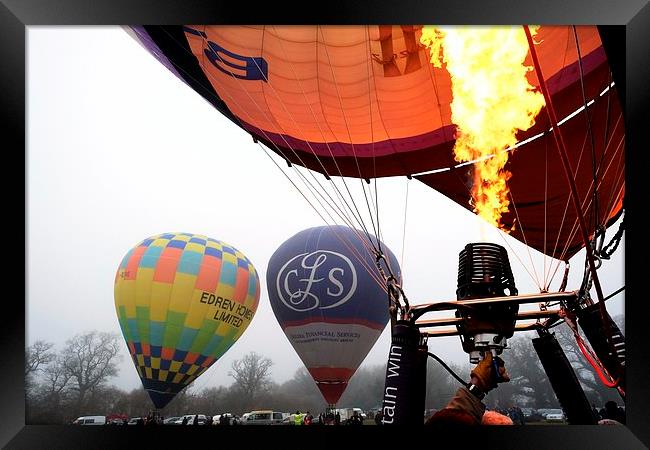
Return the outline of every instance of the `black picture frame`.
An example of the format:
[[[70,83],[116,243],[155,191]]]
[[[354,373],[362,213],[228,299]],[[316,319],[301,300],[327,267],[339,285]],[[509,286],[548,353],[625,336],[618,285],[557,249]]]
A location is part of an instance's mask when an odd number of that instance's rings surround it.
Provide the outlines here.
[[[627,427],[596,426],[496,427],[456,430],[417,429],[425,441],[413,438],[403,441],[404,433],[385,427],[363,427],[361,439],[377,439],[377,445],[426,442],[433,445],[445,437],[459,443],[491,448],[614,448],[629,449],[650,447],[650,393],[647,368],[650,354],[644,328],[646,317],[643,302],[644,239],[643,209],[644,181],[642,156],[646,152],[644,134],[648,127],[650,92],[650,6],[646,0],[629,0],[617,3],[606,0],[527,0],[511,1],[441,0],[426,2],[416,0],[384,1],[329,1],[316,8],[313,4],[279,5],[275,2],[253,5],[237,2],[194,0],[159,0],[155,2],[142,0],[1,0],[0,5],[0,91],[2,98],[4,207],[14,202],[14,213],[5,212],[5,224],[15,228],[20,216],[20,182],[13,174],[22,168],[27,178],[26,139],[26,27],[33,25],[83,25],[225,23],[331,24],[388,23],[499,24],[521,23],[610,25],[624,27],[625,62],[626,150],[626,242],[625,255],[626,293],[630,300],[625,305],[627,361]],[[24,254],[25,282],[22,296],[5,293],[2,310],[0,349],[2,361],[0,445],[10,448],[104,448],[133,445],[133,438],[145,439],[148,448],[159,445],[172,446],[174,440],[193,446],[200,439],[220,445],[226,440],[248,439],[250,435],[283,440],[289,445],[306,445],[316,431],[276,429],[270,430],[231,430],[217,434],[201,430],[179,430],[174,427],[154,430],[115,430],[110,427],[77,427],[25,425],[24,371],[25,319],[27,308],[28,246],[26,205],[23,201],[25,246],[20,248],[19,230],[7,233],[3,242],[16,247],[5,251],[12,270],[5,270],[5,278],[18,279],[17,255]],[[331,436],[331,445],[342,444],[351,431],[343,429],[317,433]]]

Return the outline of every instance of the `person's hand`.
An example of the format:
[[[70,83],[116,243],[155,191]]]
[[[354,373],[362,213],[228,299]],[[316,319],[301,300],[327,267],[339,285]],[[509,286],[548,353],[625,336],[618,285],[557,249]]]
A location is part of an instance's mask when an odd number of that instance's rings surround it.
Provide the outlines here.
[[[471,382],[476,385],[482,390],[486,392],[497,387],[497,381],[493,361],[496,362],[500,376],[499,383],[510,381],[510,378],[505,367],[504,362],[500,357],[493,358],[492,354],[489,350],[471,373]]]

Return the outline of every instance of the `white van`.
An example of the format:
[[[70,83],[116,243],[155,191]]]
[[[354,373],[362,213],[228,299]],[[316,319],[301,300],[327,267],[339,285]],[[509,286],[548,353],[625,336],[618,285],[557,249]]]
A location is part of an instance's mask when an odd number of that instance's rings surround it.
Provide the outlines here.
[[[104,416],[81,416],[83,417],[78,417],[74,422],[73,420],[73,424],[80,425],[105,425],[106,423],[106,417]]]
[[[241,425],[278,425],[282,424],[284,417],[282,412],[273,411],[267,410],[262,410],[258,411],[251,411],[245,419],[242,418]]]

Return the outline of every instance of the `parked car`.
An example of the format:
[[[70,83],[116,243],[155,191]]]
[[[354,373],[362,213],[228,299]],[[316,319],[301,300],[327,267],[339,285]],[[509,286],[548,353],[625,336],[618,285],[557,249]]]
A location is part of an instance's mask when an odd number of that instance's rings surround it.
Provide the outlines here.
[[[285,413],[283,413],[282,425],[294,425],[294,416],[293,418],[291,414],[286,413],[286,416],[284,416]]]
[[[212,425],[221,425],[221,418],[224,417],[228,418],[228,424],[231,425],[235,425],[239,424],[240,419],[239,416],[234,415],[231,413],[223,413],[225,414],[220,414],[213,416]]]
[[[138,417],[133,417],[128,421],[127,425],[138,425],[139,421],[144,421],[144,418]]]
[[[177,424],[175,422],[180,419],[182,420],[182,417],[181,417],[175,416],[177,417],[170,417],[163,420],[163,424],[168,425],[173,425]]]
[[[106,416],[81,416],[74,420],[72,424],[79,425],[106,425]]]
[[[174,423],[174,424],[181,425],[183,424],[183,419],[187,418],[186,423],[186,425],[193,425],[195,416],[198,416],[194,414],[189,414],[191,415],[185,415],[181,417],[178,418]],[[198,417],[198,423],[199,425],[203,425],[207,422],[207,418],[204,414],[199,414]]]
[[[368,417],[361,408],[355,408],[339,408],[333,411],[339,413],[341,422],[343,424],[347,422],[353,416],[355,412],[364,420]]]
[[[282,412],[273,411],[267,410],[260,410],[258,411],[251,411],[247,417],[246,420],[242,420],[241,425],[278,425],[282,424],[284,418]]]
[[[559,409],[550,409],[548,413],[546,413],[544,417],[546,421],[563,421],[565,420],[565,416],[563,410]]]

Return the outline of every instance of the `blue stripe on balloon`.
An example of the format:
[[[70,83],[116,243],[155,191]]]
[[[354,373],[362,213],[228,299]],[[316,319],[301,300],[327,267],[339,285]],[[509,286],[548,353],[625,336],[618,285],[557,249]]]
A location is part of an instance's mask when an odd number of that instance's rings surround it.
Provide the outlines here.
[[[154,247],[148,247],[144,253],[139,263],[139,267],[148,268],[155,268],[159,258],[163,250],[163,247],[152,246]]]
[[[196,252],[187,250],[182,253],[177,270],[177,272],[189,274],[193,275],[197,275],[199,271],[201,261],[203,254]]]
[[[254,273],[249,271],[248,288],[248,295],[253,296],[255,295],[257,287],[257,277]]]
[[[176,361],[183,361],[185,358],[188,352],[189,351],[185,351],[178,349],[176,349],[173,356],[173,360]]]
[[[221,250],[210,247],[206,247],[204,252],[206,256],[207,255],[208,255],[216,257],[220,259],[222,258],[222,252]]]
[[[130,333],[130,335],[132,342],[136,343],[140,343],[140,338],[137,325],[136,319],[127,319],[127,322]],[[140,353],[140,351],[137,352]]]
[[[214,335],[210,340],[205,350],[200,353],[207,355],[212,355],[220,343],[222,339],[222,337],[217,335]]]
[[[165,324],[162,322],[154,321],[150,321],[150,344],[153,346],[163,346]],[[152,350],[152,356],[161,356],[159,355],[154,355]]]
[[[236,282],[237,268],[233,263],[224,260],[222,265],[220,277],[220,283],[224,283],[229,285],[234,286]]]
[[[184,351],[189,351],[190,348],[199,330],[191,328],[184,328],[181,334],[180,340],[177,348]]]
[[[161,358],[162,348],[162,347],[158,345],[154,345],[150,344],[150,348],[151,356],[157,358]]]
[[[177,248],[184,249],[188,242],[180,240],[175,240],[171,239],[167,245],[167,247]]]

